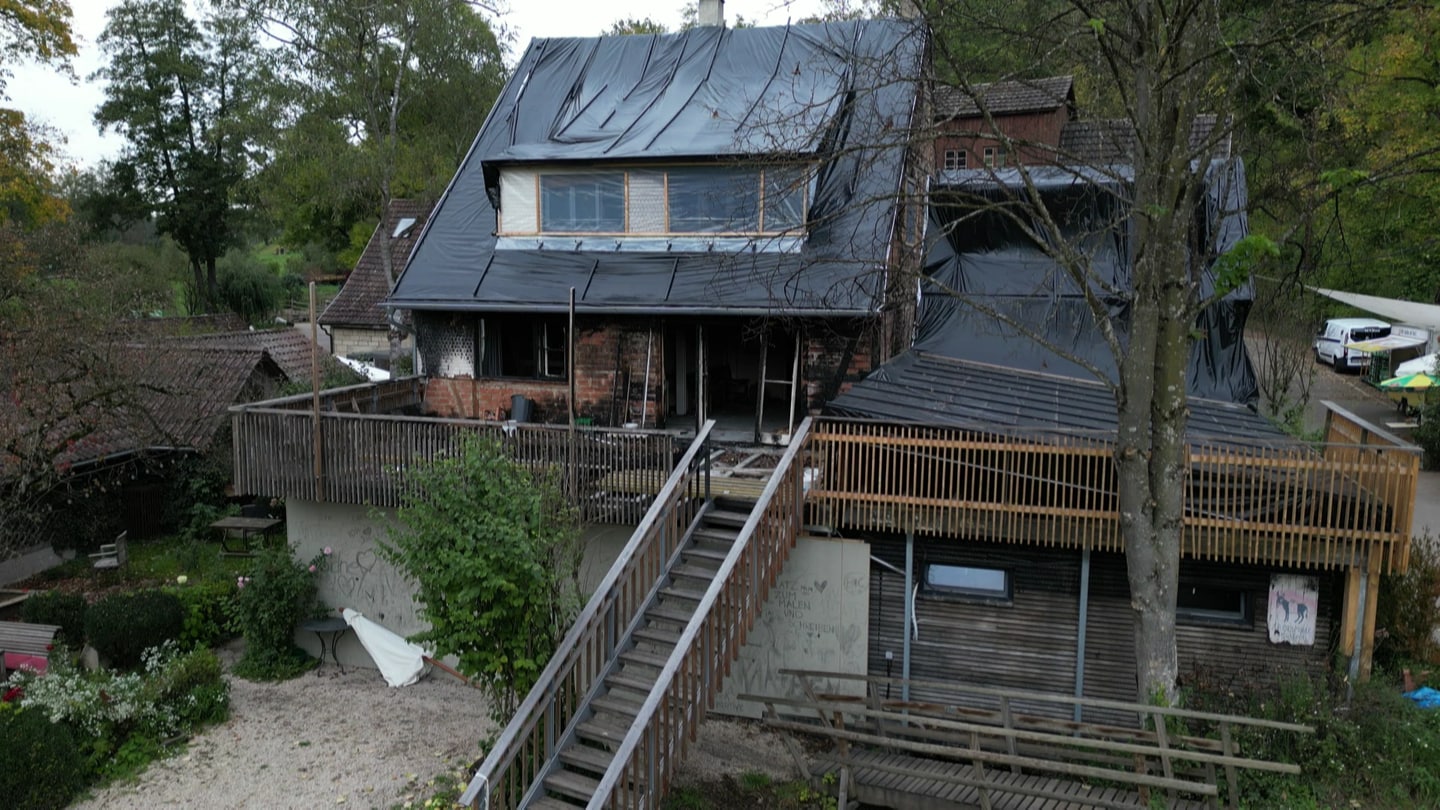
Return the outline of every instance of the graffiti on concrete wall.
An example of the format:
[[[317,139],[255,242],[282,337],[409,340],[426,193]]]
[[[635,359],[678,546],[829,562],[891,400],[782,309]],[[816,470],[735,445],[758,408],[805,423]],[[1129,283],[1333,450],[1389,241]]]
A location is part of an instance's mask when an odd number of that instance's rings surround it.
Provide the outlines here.
[[[307,558],[328,545],[334,550],[319,581],[319,596],[326,605],[336,608],[352,608],[396,633],[409,634],[423,629],[411,586],[399,572],[380,557],[376,543],[384,537],[386,525],[383,519],[371,517],[367,508],[332,504],[295,503],[290,507],[291,535],[297,542],[300,557]]]
[[[779,675],[782,668],[805,669],[865,674],[868,648],[869,545],[856,541],[801,539],[776,583],[715,705],[717,713],[758,718],[762,705],[737,699],[742,694],[798,697],[803,695],[792,677]],[[863,692],[863,684],[837,683],[825,685],[828,692]]]

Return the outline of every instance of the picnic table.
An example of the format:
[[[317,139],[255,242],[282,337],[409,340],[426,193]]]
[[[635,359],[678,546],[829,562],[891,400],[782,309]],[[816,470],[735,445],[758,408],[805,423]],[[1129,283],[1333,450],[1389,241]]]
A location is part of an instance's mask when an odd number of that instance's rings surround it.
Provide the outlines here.
[[[253,556],[252,537],[258,534],[267,541],[276,527],[283,521],[279,518],[262,517],[229,516],[210,523],[211,528],[219,530],[222,556]]]

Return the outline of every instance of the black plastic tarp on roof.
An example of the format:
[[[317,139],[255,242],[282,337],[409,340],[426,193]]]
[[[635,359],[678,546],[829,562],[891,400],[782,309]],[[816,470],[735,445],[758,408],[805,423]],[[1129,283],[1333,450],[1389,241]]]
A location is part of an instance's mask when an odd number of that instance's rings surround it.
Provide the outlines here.
[[[556,311],[566,306],[570,286],[577,289],[577,309],[588,312],[627,311],[857,315],[877,310],[903,177],[910,121],[915,109],[925,35],[914,21],[870,20],[758,29],[700,28],[678,34],[533,40],[428,224],[387,305],[407,309]],[[562,240],[548,240],[544,248],[499,246],[495,237],[499,168],[505,164],[584,165],[726,161],[749,159],[809,163],[816,168],[803,243],[794,250],[767,252],[764,241],[737,251],[689,243],[647,253],[587,239],[567,250]]]
[[[976,195],[1002,206],[1022,185],[1015,168],[991,174],[981,170],[944,173],[932,190],[930,236],[915,348],[923,352],[1024,370],[1095,379],[1087,364],[1114,378],[1116,364],[1074,279],[1040,249],[1014,217],[974,205]],[[1068,244],[1088,256],[1092,290],[1108,307],[1124,343],[1129,304],[1121,292],[1129,289],[1133,256],[1128,211],[1131,179],[1128,167],[1090,168],[1037,167],[1026,169]],[[1247,284],[1229,293],[1200,315],[1188,370],[1188,391],[1195,397],[1250,404],[1257,398],[1257,383],[1242,337],[1253,295]],[[1244,164],[1233,159],[1211,162],[1206,171],[1208,193],[1202,218],[1210,229],[1208,255],[1198,259],[1198,295],[1210,296],[1215,288],[1214,260],[1247,234]],[[945,189],[958,188],[970,201],[963,204]],[[1014,325],[1039,333],[1041,341]]]

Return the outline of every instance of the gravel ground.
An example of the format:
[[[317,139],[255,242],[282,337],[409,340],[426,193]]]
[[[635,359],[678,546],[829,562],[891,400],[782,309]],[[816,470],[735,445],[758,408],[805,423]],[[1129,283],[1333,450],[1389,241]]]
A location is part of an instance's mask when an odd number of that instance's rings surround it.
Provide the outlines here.
[[[426,783],[437,774],[467,768],[478,756],[478,741],[491,733],[484,700],[476,691],[437,671],[414,686],[390,689],[374,669],[349,668],[343,673],[331,665],[288,681],[269,685],[231,678],[231,719],[194,738],[183,752],[154,764],[134,782],[111,785],[73,806],[85,810],[135,810],[164,807],[209,808],[301,808],[336,807],[389,808],[426,797]],[[234,647],[221,651],[228,664],[237,657]]]

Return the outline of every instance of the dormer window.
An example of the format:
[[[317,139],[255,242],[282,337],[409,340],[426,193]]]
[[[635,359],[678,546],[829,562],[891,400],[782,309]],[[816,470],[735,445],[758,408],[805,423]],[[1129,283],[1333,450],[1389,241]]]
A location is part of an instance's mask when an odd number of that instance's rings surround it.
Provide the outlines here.
[[[616,233],[625,231],[625,187],[623,175],[597,172],[578,172],[574,173],[546,173],[538,176],[540,197],[541,231],[548,233]]]
[[[569,170],[502,168],[499,234],[509,236],[645,236],[699,235],[752,237],[793,233],[803,227],[807,212],[809,185],[804,167],[746,167],[717,165]]]

